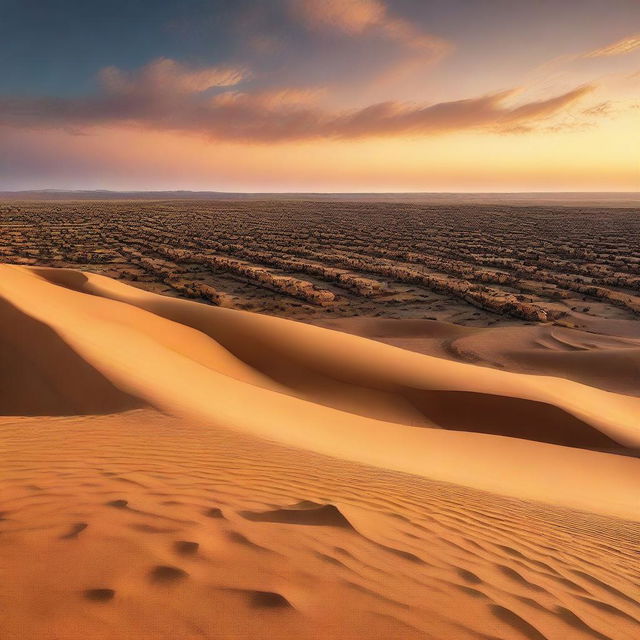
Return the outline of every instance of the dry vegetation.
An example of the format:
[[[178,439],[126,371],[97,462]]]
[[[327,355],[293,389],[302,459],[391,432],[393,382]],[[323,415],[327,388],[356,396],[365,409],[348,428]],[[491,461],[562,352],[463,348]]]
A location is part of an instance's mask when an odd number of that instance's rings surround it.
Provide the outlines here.
[[[78,268],[118,278],[145,289],[220,305],[305,319],[362,315],[386,317],[430,318],[474,325],[517,322],[555,322],[571,326],[588,317],[637,318],[640,313],[640,219],[632,209],[533,207],[501,205],[430,205],[363,202],[289,201],[167,201],[41,202],[0,202],[0,262]]]

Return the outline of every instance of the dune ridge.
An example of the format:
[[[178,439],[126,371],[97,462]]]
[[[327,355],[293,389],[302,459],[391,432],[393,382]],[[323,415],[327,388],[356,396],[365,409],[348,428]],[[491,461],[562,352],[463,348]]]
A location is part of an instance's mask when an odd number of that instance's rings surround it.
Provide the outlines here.
[[[458,341],[458,351],[435,357],[321,327],[155,295],[100,276],[75,271],[0,265],[0,326],[3,332],[3,388],[0,398],[0,446],[9,454],[0,482],[0,566],[15,586],[0,589],[0,622],[9,639],[149,638],[371,637],[376,638],[584,638],[633,639],[640,628],[637,557],[640,528],[639,397],[626,393],[614,379],[609,390],[585,384],[583,365],[559,367],[561,355],[588,352],[572,333],[545,327],[525,339],[562,341],[554,365],[564,378],[474,365],[522,351],[522,334],[506,337],[514,349],[493,349],[472,330],[433,326],[429,350]],[[389,340],[424,340],[424,327],[414,321]],[[634,337],[609,339],[611,350],[635,352]],[[597,354],[607,366],[607,350]]]
[[[52,328],[80,356],[125,393],[169,413],[239,429],[286,444],[365,463],[510,494],[506,475],[518,479],[516,495],[534,499],[552,499],[556,503],[628,515],[636,506],[634,498],[617,513],[601,483],[614,482],[621,485],[620,497],[637,487],[630,472],[634,463],[590,451],[559,450],[527,439],[536,429],[549,440],[580,447],[632,451],[640,446],[640,398],[606,392],[565,379],[510,373],[419,355],[371,341],[283,319],[166,298],[97,275],[65,270],[4,266],[0,293],[19,309]],[[602,470],[583,479],[586,485],[566,488],[570,495],[551,489],[564,479],[573,459],[575,466]],[[493,429],[499,432],[501,423],[512,437],[521,431],[523,438],[496,439],[488,434],[470,432]],[[549,466],[548,459],[560,454],[567,463]],[[537,460],[545,460],[543,471]]]
[[[352,318],[320,322],[319,325],[377,340],[423,354],[504,369],[515,372],[565,377],[587,385],[632,396],[640,396],[640,323],[634,321],[588,318],[582,314],[580,320],[590,331],[546,324],[493,328],[471,328],[430,320],[412,320],[368,318]]]

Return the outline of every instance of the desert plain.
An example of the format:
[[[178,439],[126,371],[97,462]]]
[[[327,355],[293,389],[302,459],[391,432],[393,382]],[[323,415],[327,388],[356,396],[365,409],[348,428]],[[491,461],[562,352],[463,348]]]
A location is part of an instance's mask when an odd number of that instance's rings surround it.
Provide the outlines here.
[[[0,631],[7,640],[259,638],[493,640],[634,640],[640,636],[640,224],[636,209],[580,203],[457,203],[297,200],[11,200],[0,202]]]

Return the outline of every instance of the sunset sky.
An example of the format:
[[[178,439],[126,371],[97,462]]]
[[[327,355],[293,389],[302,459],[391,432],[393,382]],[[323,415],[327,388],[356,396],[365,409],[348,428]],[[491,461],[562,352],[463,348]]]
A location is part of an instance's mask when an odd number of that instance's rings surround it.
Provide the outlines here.
[[[110,0],[0,0],[0,189],[78,188],[85,189],[180,189],[240,191],[640,191],[640,0]]]

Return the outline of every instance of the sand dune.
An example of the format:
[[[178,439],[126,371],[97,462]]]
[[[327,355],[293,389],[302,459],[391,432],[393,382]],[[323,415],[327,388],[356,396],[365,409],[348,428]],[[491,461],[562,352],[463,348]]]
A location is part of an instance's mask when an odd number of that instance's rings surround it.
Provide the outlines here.
[[[109,413],[133,408],[143,404],[117,388],[66,345],[63,341],[51,328],[19,310],[5,299],[0,299],[0,407],[3,415],[56,415]]]
[[[347,329],[378,341],[296,322],[157,296],[96,275],[65,270],[0,266],[0,319],[2,358],[0,445],[7,452],[0,503],[0,569],[10,577],[0,589],[0,625],[8,638],[413,638],[635,638],[640,630],[637,555],[640,513],[640,464],[634,455],[640,447],[640,398],[634,385],[640,341],[628,333],[608,337],[549,326],[478,331],[416,321],[402,325],[355,323]]]
[[[515,372],[562,377],[603,389],[636,396],[640,395],[640,323],[635,321],[603,320],[581,316],[581,324],[590,324],[591,332],[545,324],[494,328],[472,328],[428,320],[403,320],[368,318],[359,318],[325,321],[320,325],[384,342],[420,353],[459,361],[495,367]]]

